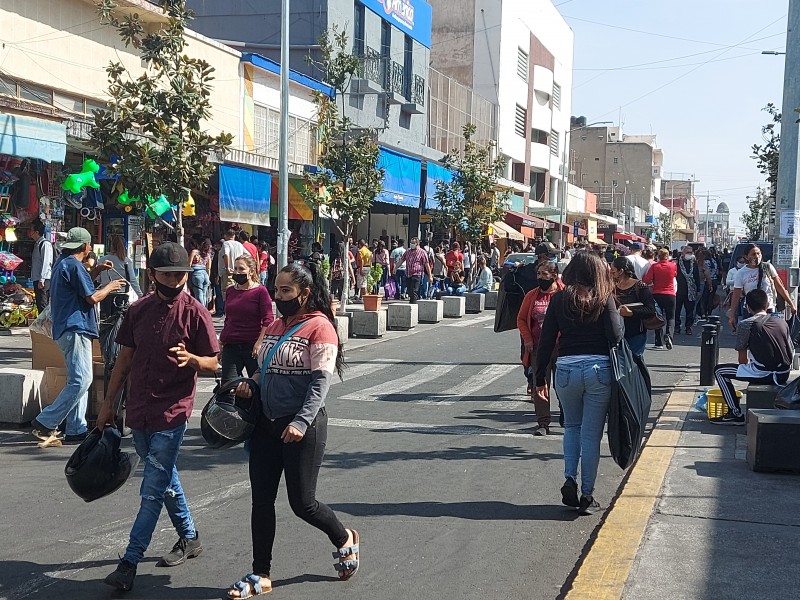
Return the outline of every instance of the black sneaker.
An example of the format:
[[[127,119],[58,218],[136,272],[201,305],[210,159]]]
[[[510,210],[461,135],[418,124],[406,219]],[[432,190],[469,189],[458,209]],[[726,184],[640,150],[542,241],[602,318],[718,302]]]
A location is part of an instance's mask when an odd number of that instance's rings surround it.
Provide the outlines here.
[[[63,444],[81,444],[88,436],[90,432],[87,431],[81,434],[67,435],[66,434],[63,440]]]
[[[114,572],[110,574],[104,579],[104,583],[121,591],[130,591],[133,587],[137,569],[136,565],[126,560],[122,559]]]
[[[687,327],[685,331],[686,335],[693,335],[693,332],[691,327]]]
[[[188,559],[197,557],[202,553],[203,549],[202,545],[199,539],[199,533],[193,538],[179,538],[169,553],[161,558],[157,566],[165,566],[169,567],[176,566],[183,563]]]
[[[549,428],[545,426],[541,425],[535,428],[533,434],[535,436],[545,436],[549,435]]]
[[[578,496],[578,489],[577,482],[570,477],[567,477],[564,484],[561,489],[562,499],[562,504],[572,507],[579,507],[580,503]]]
[[[745,418],[744,414],[737,417],[731,411],[722,416],[710,419],[710,422],[714,424],[724,425],[728,425],[741,426],[745,425]]]
[[[667,335],[666,335],[664,340],[666,348],[669,350],[673,349],[673,344],[671,336]]]
[[[591,496],[581,496],[578,508],[579,515],[592,515],[600,510],[600,506],[598,502]]]

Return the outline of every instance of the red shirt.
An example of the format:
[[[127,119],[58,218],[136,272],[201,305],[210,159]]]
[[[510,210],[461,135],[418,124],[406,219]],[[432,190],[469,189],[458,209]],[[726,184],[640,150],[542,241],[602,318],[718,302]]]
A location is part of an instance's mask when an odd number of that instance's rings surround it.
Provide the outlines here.
[[[257,265],[259,262],[259,252],[257,247],[251,242],[247,241],[242,243],[244,247],[252,257],[253,257]]]
[[[653,286],[652,294],[676,295],[675,284],[675,279],[677,275],[677,265],[669,260],[663,261],[664,260],[653,263],[644,276],[643,282]]]
[[[155,293],[151,293],[130,306],[117,335],[116,343],[134,349],[129,379],[130,389],[126,404],[126,417],[130,428],[139,430],[161,431],[178,427],[188,420],[193,410],[196,378],[196,371],[190,367],[178,367],[177,357],[169,350],[183,341],[189,353],[205,357],[216,355],[220,350],[210,312],[185,291],[168,304]]]
[[[266,288],[262,284],[249,289],[241,290],[231,287],[227,289],[225,298],[226,316],[224,327],[220,335],[220,343],[224,344],[245,343],[254,344],[257,339],[261,328],[267,326],[275,320],[272,307],[272,300]]]
[[[445,259],[446,261],[446,266],[450,269],[454,268],[459,261],[463,264],[463,254],[459,251],[451,250],[446,253]]]

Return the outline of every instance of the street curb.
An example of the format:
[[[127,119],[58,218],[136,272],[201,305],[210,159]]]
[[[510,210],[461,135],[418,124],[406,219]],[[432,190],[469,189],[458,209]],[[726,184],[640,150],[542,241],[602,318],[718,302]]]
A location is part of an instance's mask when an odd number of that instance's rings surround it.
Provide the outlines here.
[[[628,474],[621,488],[597,529],[596,534],[579,566],[569,590],[562,596],[565,600],[618,600],[623,598],[624,589],[650,519],[661,496],[662,487],[688,413],[691,409],[697,393],[692,383],[692,389],[676,389],[669,396],[637,461]],[[695,381],[696,373],[687,374],[675,388],[681,387],[690,378]]]

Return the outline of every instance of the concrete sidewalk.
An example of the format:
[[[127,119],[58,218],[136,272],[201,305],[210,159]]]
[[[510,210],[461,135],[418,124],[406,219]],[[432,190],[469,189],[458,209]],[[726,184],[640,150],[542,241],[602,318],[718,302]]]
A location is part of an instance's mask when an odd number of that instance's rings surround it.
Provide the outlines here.
[[[701,600],[796,598],[800,589],[800,572],[797,568],[797,550],[800,537],[800,479],[797,475],[754,473],[746,463],[746,432],[744,427],[712,425],[705,414],[692,408],[699,391],[696,370],[692,370],[672,393],[640,457],[620,491],[576,573],[566,599]]]

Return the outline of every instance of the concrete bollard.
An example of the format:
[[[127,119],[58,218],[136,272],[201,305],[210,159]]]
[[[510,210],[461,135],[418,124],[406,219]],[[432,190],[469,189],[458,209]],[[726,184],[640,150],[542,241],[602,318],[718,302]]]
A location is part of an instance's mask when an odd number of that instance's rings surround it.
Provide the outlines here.
[[[419,308],[418,304],[393,303],[388,306],[388,330],[409,330],[415,327],[418,323],[418,318]]]
[[[481,293],[467,293],[464,295],[465,301],[465,312],[468,314],[479,314],[484,310],[485,304],[485,295]]]
[[[350,318],[347,316],[343,316],[335,315],[336,327],[337,332],[340,342],[345,343],[349,336],[350,324]]]
[[[465,296],[443,296],[442,300],[444,303],[444,318],[460,318],[464,316],[465,312]]]
[[[498,291],[488,291],[485,295],[485,306],[484,304],[485,309],[490,309],[494,310],[497,308],[498,296]]]
[[[441,300],[419,300],[416,304],[418,308],[418,319],[419,323],[438,323],[443,319],[444,313],[444,302]]]
[[[386,333],[387,315],[386,311],[381,310],[379,311],[367,311],[355,312],[353,315],[353,332],[355,336],[367,338],[380,338]]]
[[[40,388],[44,372],[37,370],[13,368],[2,368],[0,372],[0,422],[16,424],[23,424],[38,416],[41,411],[41,403]]]

